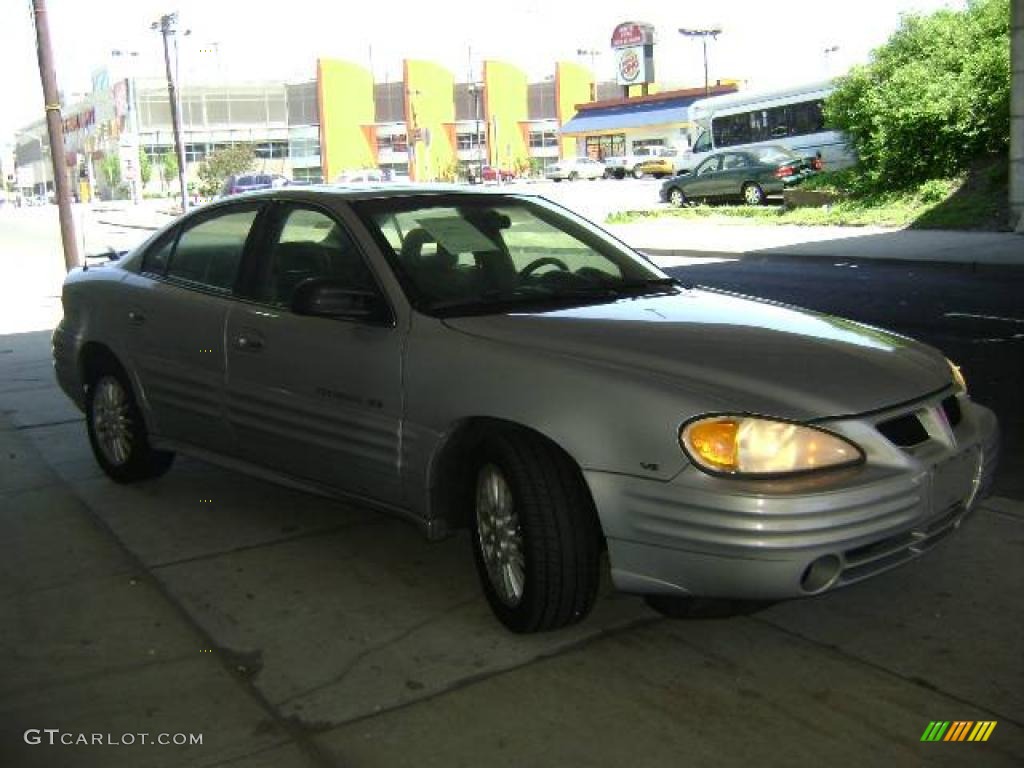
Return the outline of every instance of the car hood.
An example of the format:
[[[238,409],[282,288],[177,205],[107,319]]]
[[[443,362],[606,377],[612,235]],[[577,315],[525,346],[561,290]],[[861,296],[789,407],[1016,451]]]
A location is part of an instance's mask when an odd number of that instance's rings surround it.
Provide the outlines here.
[[[622,299],[607,303],[564,309],[445,319],[447,326],[467,334],[612,367],[663,381],[701,399],[711,407],[797,419],[826,418],[878,410],[921,398],[951,384],[950,371],[941,353],[921,343],[848,320],[781,305],[704,290],[688,290],[677,294]]]

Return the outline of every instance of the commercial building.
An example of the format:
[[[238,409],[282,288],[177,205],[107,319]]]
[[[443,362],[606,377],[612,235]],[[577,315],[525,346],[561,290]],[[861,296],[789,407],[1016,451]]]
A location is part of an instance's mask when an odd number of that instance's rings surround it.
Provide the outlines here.
[[[689,147],[694,139],[689,107],[696,101],[711,96],[735,92],[739,86],[736,81],[720,81],[706,91],[702,88],[677,89],[632,96],[620,96],[578,105],[575,115],[562,126],[561,132],[564,137],[573,137],[584,150],[580,153],[599,160],[612,156],[622,156],[646,146],[666,146],[681,150]]]
[[[369,70],[351,62],[323,59],[317,61],[316,78],[301,82],[185,83],[179,88],[180,120],[187,178],[195,183],[199,165],[214,151],[241,143],[253,147],[257,170],[309,182],[333,179],[343,171],[376,166],[420,180],[454,179],[486,165],[537,173],[561,155],[577,153],[575,139],[560,135],[559,128],[593,92],[590,71],[572,62],[557,62],[550,77],[531,84],[522,70],[506,62],[484,61],[480,82],[456,82],[452,74],[432,61],[406,60],[400,82],[374,82]],[[153,193],[174,188],[174,172],[165,173],[165,158],[175,154],[169,94],[164,80],[133,77],[112,78],[104,71],[96,74],[91,93],[64,107],[64,138],[73,189],[84,199],[95,193],[107,197],[132,185],[141,185],[140,153],[148,157],[150,168],[145,192]],[[14,157],[18,188],[24,196],[41,195],[54,189],[45,122],[40,120],[16,133]]]

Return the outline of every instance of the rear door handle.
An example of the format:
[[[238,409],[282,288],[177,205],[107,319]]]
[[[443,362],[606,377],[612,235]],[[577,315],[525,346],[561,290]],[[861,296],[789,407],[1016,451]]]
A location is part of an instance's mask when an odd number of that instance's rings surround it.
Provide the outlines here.
[[[145,316],[140,311],[132,309],[128,311],[128,318],[131,323],[137,325],[141,325],[145,323]]]

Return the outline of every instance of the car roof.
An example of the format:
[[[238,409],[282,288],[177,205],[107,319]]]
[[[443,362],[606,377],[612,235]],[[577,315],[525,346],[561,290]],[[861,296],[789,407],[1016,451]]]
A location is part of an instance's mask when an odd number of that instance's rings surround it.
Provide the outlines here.
[[[482,189],[476,186],[442,183],[410,183],[390,182],[353,184],[333,183],[259,190],[241,193],[203,207],[262,199],[295,199],[300,200],[331,199],[358,200],[440,195],[460,195],[468,197],[497,196],[533,197],[529,194],[520,192],[510,192],[501,188],[495,189]]]

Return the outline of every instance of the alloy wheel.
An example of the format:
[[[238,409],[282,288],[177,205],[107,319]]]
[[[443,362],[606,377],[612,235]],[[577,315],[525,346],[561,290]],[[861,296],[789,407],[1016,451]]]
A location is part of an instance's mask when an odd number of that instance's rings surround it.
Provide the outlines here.
[[[132,449],[132,426],[128,396],[118,380],[111,376],[105,376],[96,382],[96,392],[92,413],[93,427],[100,449],[107,461],[116,466],[121,466],[127,463],[131,457]]]
[[[525,562],[523,537],[511,490],[502,471],[495,464],[487,464],[481,468],[477,480],[475,505],[478,542],[489,580],[499,599],[509,607],[516,607],[522,600],[525,583]]]

